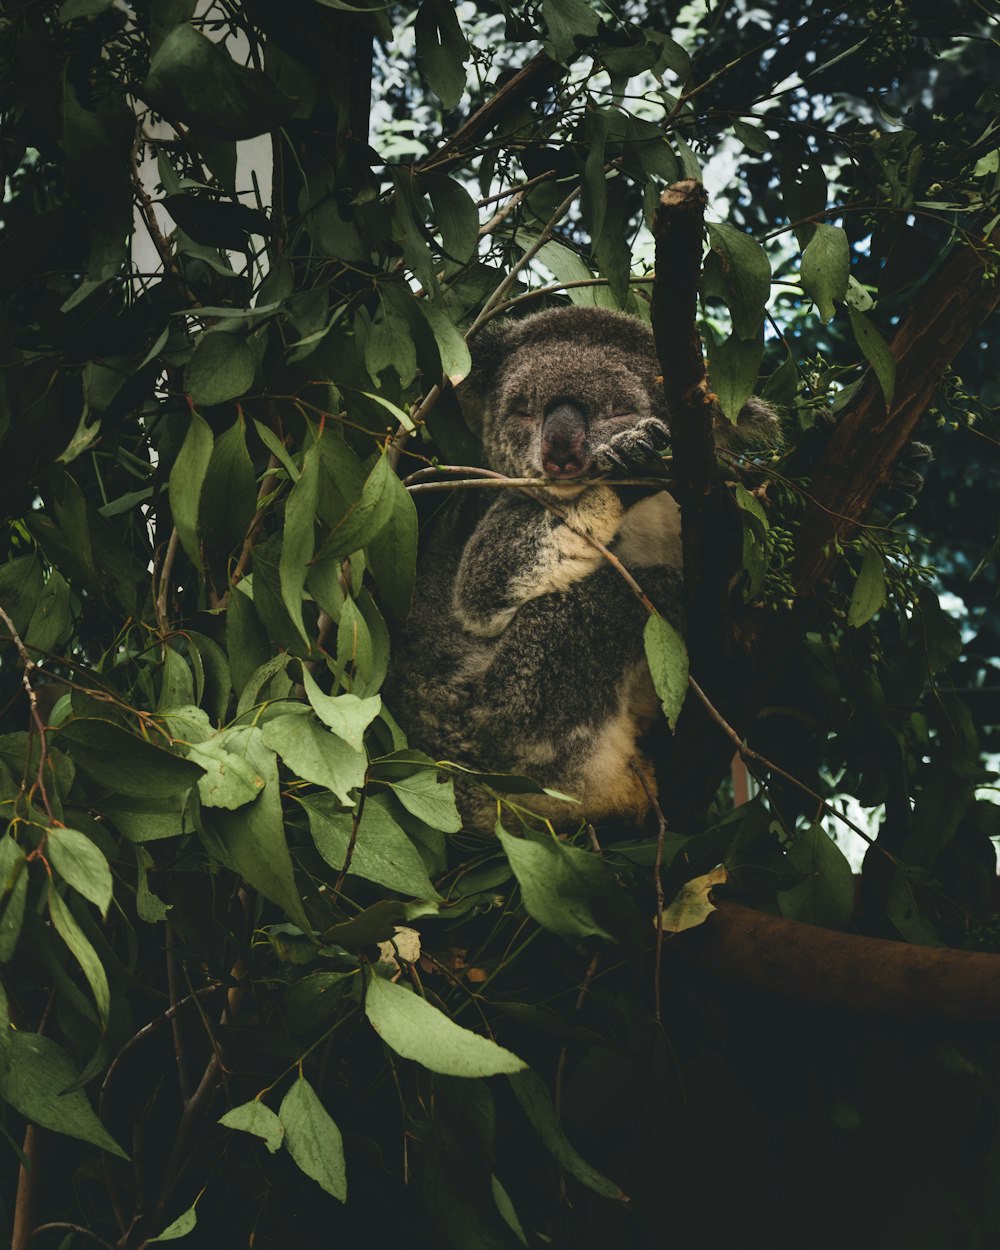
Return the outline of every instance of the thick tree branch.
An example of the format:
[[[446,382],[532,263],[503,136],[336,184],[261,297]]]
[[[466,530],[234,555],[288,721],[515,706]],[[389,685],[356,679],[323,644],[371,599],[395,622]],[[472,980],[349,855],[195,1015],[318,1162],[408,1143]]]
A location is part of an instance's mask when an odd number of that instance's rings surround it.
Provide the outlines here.
[[[652,324],[671,423],[674,491],[681,508],[687,638],[692,673],[730,720],[742,724],[741,707],[747,682],[732,649],[732,584],[741,566],[740,526],[737,507],[719,472],[713,428],[719,405],[709,386],[696,318],[707,197],[702,184],[686,179],[664,190],[653,225],[656,247],[656,270],[652,299]],[[667,816],[674,827],[687,828],[697,821],[718,785],[714,761],[721,751],[724,765],[731,753],[702,707],[689,699],[683,710],[673,742],[666,745],[657,763],[658,785]]]
[[[541,94],[560,79],[565,72],[564,67],[551,60],[543,53],[539,53],[513,75],[436,150],[415,166],[417,173],[444,173],[467,160],[472,154],[475,145],[505,118],[511,112],[528,100]]]
[[[894,462],[908,442],[950,363],[1000,301],[1000,280],[995,276],[986,280],[987,262],[991,259],[988,249],[958,246],[901,323],[889,346],[897,367],[892,409],[887,413],[880,386],[870,376],[857,402],[836,428],[812,481],[812,500],[798,529],[793,579],[800,594],[813,594],[829,580],[837,560],[833,540],[850,537],[889,475]],[[990,248],[1000,245],[1000,226],[986,240]]]
[[[705,923],[670,940],[669,947],[719,974],[755,988],[838,1009],[880,1016],[925,1017],[977,1020],[1000,1020],[1000,955],[918,946],[902,942],[836,932],[771,915],[722,899]]]

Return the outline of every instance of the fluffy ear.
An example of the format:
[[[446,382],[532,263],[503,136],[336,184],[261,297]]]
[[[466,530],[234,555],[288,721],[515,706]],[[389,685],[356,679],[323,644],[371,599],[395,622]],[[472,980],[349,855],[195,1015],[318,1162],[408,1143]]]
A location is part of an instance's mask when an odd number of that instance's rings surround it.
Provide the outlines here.
[[[470,429],[481,434],[485,417],[490,407],[492,396],[506,360],[513,347],[515,336],[516,322],[496,320],[487,324],[476,336],[472,345],[472,367],[469,374],[456,389],[463,415]]]

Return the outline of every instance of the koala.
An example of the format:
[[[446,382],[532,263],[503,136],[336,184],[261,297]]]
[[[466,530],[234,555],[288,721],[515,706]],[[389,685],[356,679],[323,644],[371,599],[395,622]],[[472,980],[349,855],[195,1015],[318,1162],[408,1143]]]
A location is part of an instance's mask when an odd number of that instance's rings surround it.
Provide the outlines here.
[[[634,317],[597,308],[565,307],[491,325],[475,344],[472,372],[459,391],[466,420],[481,435],[486,465],[510,477],[548,479],[536,491],[458,491],[435,519],[423,543],[411,616],[396,643],[385,695],[413,747],[480,771],[521,773],[578,801],[573,803],[545,795],[517,796],[517,803],[557,823],[617,820],[636,827],[645,823],[655,782],[642,742],[660,710],[643,651],[646,610],[618,572],[586,537],[597,539],[618,557],[669,621],[683,629],[680,510],[668,490],[615,484],[615,478],[663,473],[662,451],[670,445],[669,421],[652,333]],[[474,786],[459,787],[466,827],[492,831],[496,804]],[[745,419],[762,427],[774,422],[774,414],[758,401]]]

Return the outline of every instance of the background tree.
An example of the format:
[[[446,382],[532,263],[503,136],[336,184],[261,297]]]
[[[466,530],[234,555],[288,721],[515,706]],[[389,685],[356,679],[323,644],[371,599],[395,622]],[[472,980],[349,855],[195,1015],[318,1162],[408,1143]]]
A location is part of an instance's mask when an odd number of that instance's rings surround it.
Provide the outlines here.
[[[0,19],[5,197],[0,214],[2,556],[0,798],[9,827],[0,844],[0,1094],[9,1153],[0,1184],[13,1244],[138,1248],[156,1240],[305,1249],[348,1238],[460,1247],[632,1245],[978,1247],[997,1241],[998,1104],[995,886],[997,814],[981,752],[996,753],[996,381],[992,373],[1000,171],[993,5],[733,2],[612,7],[584,1],[371,7],[332,1],[8,2]],[[508,834],[502,841],[461,832],[448,770],[410,750],[379,694],[397,621],[412,597],[419,505],[433,508],[478,453],[451,388],[469,370],[469,340],[490,317],[572,300],[653,316],[668,385],[681,389],[674,468],[684,504],[693,686],[662,760],[667,825],[657,838],[549,834],[517,807],[518,782],[484,776]],[[705,451],[706,412],[733,414],[754,390],[787,410],[788,447],[739,488]],[[936,455],[916,508],[900,466],[916,433]],[[736,808],[724,780],[736,739],[761,792]],[[703,179],[712,194],[703,269],[696,185],[657,210],[664,184]],[[835,834],[847,817],[869,843],[859,889]],[[729,878],[709,923],[664,944],[662,933],[704,917],[720,862]],[[693,326],[696,283],[713,390],[704,384]],[[682,667],[664,662],[663,695],[676,699]],[[693,202],[688,242],[673,228]]]

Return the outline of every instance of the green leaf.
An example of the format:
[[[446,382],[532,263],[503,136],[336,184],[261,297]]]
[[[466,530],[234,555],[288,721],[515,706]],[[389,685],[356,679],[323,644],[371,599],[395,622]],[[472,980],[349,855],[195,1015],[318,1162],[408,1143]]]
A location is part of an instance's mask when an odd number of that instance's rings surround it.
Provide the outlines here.
[[[432,1071],[451,1076],[482,1077],[522,1071],[527,1065],[509,1050],[458,1025],[424,999],[403,987],[373,975],[369,979],[365,1003],[365,1012],[374,1029],[391,1049],[404,1058],[413,1060]]]
[[[237,809],[253,801],[264,787],[265,779],[242,753],[246,741],[232,729],[223,731],[204,742],[191,745],[188,755],[206,769],[198,784],[199,797],[203,806],[213,808]],[[231,749],[231,744],[238,744],[237,750]]]
[[[540,1077],[530,1068],[509,1077],[511,1086],[523,1110],[542,1141],[560,1167],[598,1195],[612,1199],[625,1200],[625,1195],[615,1183],[602,1175],[582,1158],[569,1141],[559,1121],[549,1093]]]
[[[157,799],[184,793],[204,775],[201,766],[152,744],[116,724],[95,718],[77,717],[67,722],[58,732],[59,744],[82,770],[101,786],[114,794]]]
[[[873,547],[868,547],[865,553],[861,568],[855,583],[848,612],[848,625],[857,628],[867,623],[880,609],[886,602],[887,592],[884,561],[879,552]]]
[[[847,294],[850,266],[850,246],[845,230],[823,223],[817,223],[815,231],[802,256],[800,274],[803,287],[815,302],[822,322],[827,324],[835,314],[834,301],[843,301]]]
[[[175,1220],[159,1235],[148,1239],[145,1245],[180,1239],[192,1231],[197,1225],[196,1207],[192,1205]]]
[[[241,335],[223,331],[213,331],[202,335],[185,372],[185,387],[193,403],[206,406],[218,404],[242,395],[252,387],[256,371],[256,364],[253,352]]]
[[[148,880],[148,871],[155,864],[150,853],[142,845],[134,845],[137,868],[136,910],[140,919],[147,923],[160,923],[165,919],[172,905],[165,903],[150,891]]]
[[[396,475],[392,474],[386,481],[383,499],[389,513],[386,523],[370,541],[367,548],[368,559],[382,599],[396,618],[402,621],[408,615],[415,583],[418,529],[418,514],[411,495]]]
[[[53,866],[66,882],[99,908],[102,917],[106,916],[113,892],[113,881],[108,863],[104,855],[91,839],[76,830],[62,827],[52,827],[47,831],[46,844],[46,854]]]
[[[887,343],[871,321],[861,312],[848,305],[848,312],[852,329],[858,346],[874,370],[884,396],[887,411],[891,409],[895,384],[896,366]]]
[[[347,1198],[347,1179],[342,1137],[339,1129],[306,1079],[300,1075],[284,1096],[279,1111],[279,1119],[284,1132],[284,1144],[297,1166],[327,1192],[343,1203]]]
[[[405,808],[424,823],[444,832],[458,832],[461,828],[461,818],[456,806],[453,783],[449,781],[439,782],[435,771],[424,769],[404,778],[386,781]]]
[[[365,731],[381,710],[381,699],[378,695],[362,699],[350,693],[332,696],[323,693],[308,669],[303,668],[303,686],[310,706],[324,724],[356,751],[362,751]]]
[[[437,905],[428,902],[412,903],[382,899],[366,908],[348,921],[330,927],[321,935],[327,944],[357,950],[375,943],[391,939],[400,925],[424,915],[437,913]]]
[[[358,751],[316,722],[311,715],[282,714],[268,721],[263,729],[263,739],[267,746],[278,753],[289,769],[299,777],[328,789],[346,806],[354,805],[350,792],[364,786],[368,759],[363,751]]]
[[[285,837],[276,757],[264,744],[261,730],[256,727],[233,727],[229,731],[247,761],[264,780],[265,785],[255,801],[234,811],[223,809],[206,809],[202,814],[205,825],[203,832],[207,848],[256,889],[283,908],[296,925],[307,933],[311,930],[295,880],[291,858]]]
[[[394,506],[394,497],[385,493],[391,479],[398,479],[389,464],[387,455],[383,454],[376,463],[364,484],[360,497],[331,528],[329,535],[322,545],[321,554],[324,558],[346,555],[367,545],[390,519]]]
[[[77,1084],[78,1074],[71,1061],[59,1045],[50,1039],[24,1030],[16,1030],[11,1034],[12,1062],[7,1070],[0,1069],[0,1097],[28,1120],[43,1127],[92,1144],[126,1161],[128,1156],[110,1135],[92,1109],[83,1091],[77,1087],[63,1094]]]
[[[770,268],[767,257],[759,243],[749,235],[726,222],[708,225],[710,245],[721,263],[722,292],[732,315],[734,332],[742,339],[754,339],[759,332],[770,293]]]
[[[53,651],[68,630],[70,623],[70,596],[69,585],[58,571],[52,569],[37,601],[24,640],[29,651]]]
[[[661,701],[664,713],[671,728],[675,728],[688,689],[688,656],[683,639],[676,629],[664,618],[657,613],[649,616],[644,629],[644,647],[655,689]]]
[[[422,0],[415,23],[418,66],[446,110],[453,109],[460,101],[466,82],[465,62],[469,55],[469,47],[460,25],[454,4],[449,0]]]
[[[211,429],[197,413],[192,410],[185,440],[170,472],[168,489],[171,512],[181,545],[196,568],[201,568],[201,554],[198,536],[198,523],[201,495],[212,454],[214,442]]]
[[[0,962],[8,962],[13,956],[23,923],[28,877],[25,854],[13,837],[4,834],[0,839],[0,926]]]
[[[469,261],[477,250],[479,225],[478,211],[468,191],[459,183],[444,175],[426,174],[422,180],[423,188],[430,198],[434,212],[434,217],[442,242],[442,250],[449,259],[463,264]]]
[[[167,116],[190,124],[211,136],[229,139],[245,139],[274,130],[295,112],[295,102],[260,71],[239,66],[231,57],[225,43],[209,40],[184,23],[171,30],[154,53],[141,95]]]
[[[616,943],[621,937],[623,909],[628,907],[627,899],[610,866],[595,853],[567,845],[548,835],[538,838],[513,836],[498,826],[496,832],[520,886],[523,904],[529,915],[546,929],[571,942],[587,936],[597,936]]]
[[[712,388],[718,396],[724,414],[729,421],[735,423],[748,398],[754,393],[764,346],[762,333],[751,339],[742,339],[735,333],[711,350],[710,368]]]
[[[140,843],[178,836],[191,830],[185,825],[182,799],[153,800],[121,799],[113,796],[103,800],[102,811],[117,829],[132,843]]]
[[[428,301],[423,301],[419,306],[421,312],[428,323],[436,341],[443,374],[447,377],[453,385],[458,385],[471,371],[471,356],[466,340],[444,308]]]
[[[227,551],[242,541],[256,510],[257,485],[253,466],[247,449],[244,422],[238,419],[216,439],[201,493],[199,520],[203,537],[210,550]]]
[[[305,452],[300,476],[293,486],[286,503],[279,568],[279,574],[282,600],[291,619],[307,646],[311,645],[303,620],[302,605],[304,588],[314,550],[315,522],[318,494],[319,454],[315,445]]]
[[[86,937],[64,901],[50,881],[48,896],[49,913],[55,928],[80,965],[94,995],[102,1034],[106,1031],[110,1012],[110,992],[104,968],[92,945]]]
[[[576,51],[577,41],[594,36],[598,33],[600,21],[597,14],[585,0],[542,0],[541,6],[548,34],[547,43],[551,45],[552,53],[556,61],[567,61]]]
[[[440,897],[429,879],[424,863],[417,849],[391,813],[386,796],[375,795],[366,797],[348,872],[392,891],[417,899],[435,900]],[[340,871],[345,863],[355,817],[354,813],[337,808],[330,796],[312,795],[298,799],[307,812],[312,839],[321,856],[335,871]]]
[[[778,891],[777,898],[781,913],[786,918],[822,927],[841,930],[849,929],[854,908],[855,894],[853,872],[845,856],[820,823],[815,823],[788,851],[788,860],[797,871],[808,874],[806,879],[790,889]]]
[[[270,1153],[275,1153],[282,1143],[285,1131],[279,1117],[259,1099],[254,1099],[231,1109],[223,1115],[218,1122],[225,1127],[252,1134],[262,1139]]]

